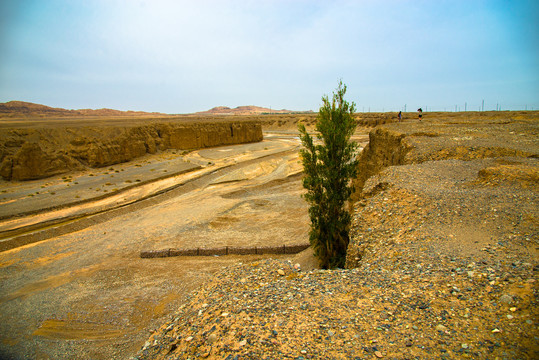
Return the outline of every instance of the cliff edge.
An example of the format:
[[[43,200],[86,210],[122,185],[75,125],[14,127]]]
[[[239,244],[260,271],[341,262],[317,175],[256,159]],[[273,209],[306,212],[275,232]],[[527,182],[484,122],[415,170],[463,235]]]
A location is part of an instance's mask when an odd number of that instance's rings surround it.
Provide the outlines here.
[[[95,121],[86,127],[84,123],[60,125],[56,123],[50,125],[34,126],[3,126],[0,130],[0,175],[6,180],[23,180],[38,179],[88,167],[97,168],[126,162],[148,153],[152,154],[167,149],[189,150],[224,145],[257,142],[263,139],[261,125],[253,121],[198,121],[177,119],[156,121],[147,120],[138,122],[129,120],[122,122],[115,121],[108,125],[105,119],[101,125]]]

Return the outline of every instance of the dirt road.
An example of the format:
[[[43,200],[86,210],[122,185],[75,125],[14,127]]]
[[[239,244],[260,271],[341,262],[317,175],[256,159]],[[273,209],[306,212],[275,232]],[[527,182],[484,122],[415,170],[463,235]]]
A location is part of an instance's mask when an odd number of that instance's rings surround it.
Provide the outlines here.
[[[142,201],[127,202],[114,210],[86,217],[79,230],[0,253],[0,355],[7,358],[60,359],[127,359],[140,349],[152,329],[163,321],[185,300],[189,292],[223,266],[256,258],[238,256],[147,259],[141,259],[138,254],[143,250],[200,246],[296,244],[307,241],[308,223],[307,207],[303,199],[297,150],[299,143],[293,136],[273,134],[260,143],[201,150],[190,154],[186,160],[203,168],[174,177],[176,184],[166,191]],[[144,170],[144,162],[141,167],[126,166],[124,172]],[[73,174],[72,179],[84,184],[84,174]],[[90,214],[93,202],[89,201],[85,205]]]

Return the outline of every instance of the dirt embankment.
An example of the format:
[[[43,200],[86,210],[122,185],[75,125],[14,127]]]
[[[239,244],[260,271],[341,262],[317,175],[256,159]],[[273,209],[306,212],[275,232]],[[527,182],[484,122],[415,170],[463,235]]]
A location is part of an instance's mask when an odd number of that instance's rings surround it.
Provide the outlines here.
[[[361,196],[365,181],[385,168],[393,166],[422,163],[428,161],[438,161],[452,159],[467,161],[468,160],[506,157],[535,158],[539,156],[537,142],[535,138],[538,131],[536,112],[510,112],[501,114],[495,113],[487,115],[483,113],[475,113],[468,115],[446,113],[429,115],[432,120],[402,123],[388,123],[373,130],[369,135],[369,143],[362,152],[358,172],[358,176],[354,183],[355,190],[354,200],[358,200]]]
[[[108,118],[104,117],[86,116],[82,113],[73,115],[67,110],[50,108],[34,104],[41,111],[39,117],[32,117],[32,111],[27,117],[14,119],[6,118],[0,122],[0,176],[6,180],[24,180],[39,179],[89,167],[97,168],[126,162],[145,155],[168,149],[191,149],[262,141],[262,127],[267,130],[292,131],[297,132],[297,123],[302,122],[310,129],[314,128],[317,114],[306,113],[300,114],[270,114],[246,116],[210,116],[188,115],[177,117],[114,117]],[[396,121],[396,114],[365,113],[356,115],[358,126],[367,128],[386,123]],[[25,112],[34,109],[25,105]],[[65,115],[66,110],[70,116]]]
[[[433,358],[435,354],[442,354],[442,358],[457,358],[467,356],[480,359],[493,358],[535,358],[539,355],[537,317],[539,254],[538,202],[539,198],[539,125],[537,112],[477,114],[470,116],[447,114],[423,121],[382,125],[371,132],[369,144],[360,158],[360,176],[357,180],[351,237],[347,259],[347,268],[359,268],[362,277],[372,279],[374,285],[383,287],[383,279],[389,274],[394,280],[396,294],[386,297],[384,307],[393,302],[422,304],[419,310],[402,313],[392,321],[410,321],[413,331],[392,327],[388,338],[398,336],[407,339],[393,350],[391,341],[377,343],[389,355]],[[421,349],[416,349],[414,344],[421,344]]]
[[[308,130],[313,130],[315,126],[318,114],[316,113],[300,113],[296,114],[292,113],[290,114],[266,114],[256,116],[256,120],[261,122],[264,129],[269,131],[282,130],[290,130],[297,131],[298,123],[303,123]],[[382,124],[386,124],[398,121],[397,113],[376,113],[358,113],[354,114],[359,132],[368,131],[369,129]],[[410,113],[403,114],[403,119],[410,118],[414,118],[415,114]]]
[[[513,197],[506,202],[513,204],[514,209],[507,209],[511,218],[533,218],[536,211],[532,208],[528,213],[518,199],[528,202],[537,196],[539,188],[539,172],[538,167],[539,149],[537,112],[508,112],[485,114],[443,114],[436,116],[430,114],[428,121],[385,124],[374,129],[369,135],[369,143],[360,155],[358,176],[354,181],[355,192],[352,197],[356,203],[356,212],[361,214],[373,199],[382,196],[387,199],[396,196],[394,203],[402,203],[402,198],[411,197],[414,204],[421,200],[422,205],[417,205],[406,219],[399,219],[401,223],[415,221],[427,215],[424,210],[437,202],[444,207],[448,217],[462,218],[462,206],[472,210],[466,213],[472,220],[480,214],[488,217],[492,214],[486,209],[500,207],[491,204],[493,197],[499,200],[508,193]],[[352,240],[349,250],[348,266],[355,267],[360,261],[369,245],[365,238]],[[368,221],[354,226],[363,230],[374,228],[372,221],[388,221],[388,215],[381,213],[379,218],[368,216]],[[515,220],[514,226],[526,224],[521,220]],[[531,222],[526,231],[535,231]],[[500,225],[493,222],[490,226],[500,229]],[[423,216],[415,212],[419,208],[423,209]],[[468,204],[458,205],[459,199]],[[431,216],[432,228],[436,219]],[[463,193],[474,195],[468,198]],[[356,221],[363,217],[358,215]]]
[[[148,124],[117,124],[105,126],[57,126],[3,128],[0,134],[0,175],[7,180],[25,180],[42,178],[88,167],[94,168],[107,166],[132,160],[148,153],[152,154],[167,149],[191,149],[262,141],[261,124],[251,121],[222,121],[214,122],[182,121],[166,121],[157,123],[148,121]]]

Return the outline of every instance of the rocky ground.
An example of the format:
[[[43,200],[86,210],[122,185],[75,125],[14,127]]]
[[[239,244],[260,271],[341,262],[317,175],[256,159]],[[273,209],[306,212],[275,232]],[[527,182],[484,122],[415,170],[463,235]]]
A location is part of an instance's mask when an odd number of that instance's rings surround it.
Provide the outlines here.
[[[306,253],[290,261],[266,260],[242,264],[224,269],[191,295],[174,316],[152,335],[137,355],[136,359],[366,359],[377,358],[400,359],[535,359],[539,357],[538,304],[539,239],[538,222],[539,169],[536,162],[539,154],[537,115],[495,114],[489,118],[441,117],[382,126],[380,135],[396,139],[393,149],[375,149],[371,146],[371,156],[386,160],[386,167],[366,181],[354,208],[352,238],[347,261],[349,269],[326,271],[305,267]]]

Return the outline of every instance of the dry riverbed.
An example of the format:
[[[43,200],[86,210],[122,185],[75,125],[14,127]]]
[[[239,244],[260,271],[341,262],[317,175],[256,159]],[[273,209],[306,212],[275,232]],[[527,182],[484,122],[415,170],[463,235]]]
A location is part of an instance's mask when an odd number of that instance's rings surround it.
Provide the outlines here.
[[[181,162],[201,168],[162,179],[145,179],[150,196],[139,202],[134,197],[122,204],[111,203],[99,208],[99,213],[95,213],[90,193],[99,193],[112,186],[91,184],[87,181],[117,181],[116,187],[157,172],[157,166],[165,167],[179,161],[177,154],[159,155],[94,173],[71,173],[64,183],[61,178],[4,186],[4,197],[20,203],[19,212],[37,211],[38,203],[28,202],[26,192],[31,191],[35,198],[53,198],[57,195],[69,199],[88,197],[85,202],[59,208],[64,213],[76,208],[87,215],[47,227],[28,230],[30,234],[38,233],[46,239],[0,253],[0,353],[2,358],[69,359],[121,359],[134,355],[143,345],[151,331],[169,318],[171,314],[191,297],[190,292],[210,278],[212,274],[225,266],[268,258],[268,256],[243,256],[140,259],[140,251],[167,248],[294,244],[307,242],[308,221],[306,205],[300,196],[302,192],[297,150],[299,141],[292,136],[274,134],[261,143],[213,148],[192,152],[182,157]],[[53,182],[65,185],[55,195],[40,187]],[[174,180],[166,191],[154,191],[151,186]],[[49,228],[61,228],[75,226],[62,235],[54,235]],[[45,217],[50,211],[38,211],[36,216]],[[8,233],[2,241],[11,239]]]

